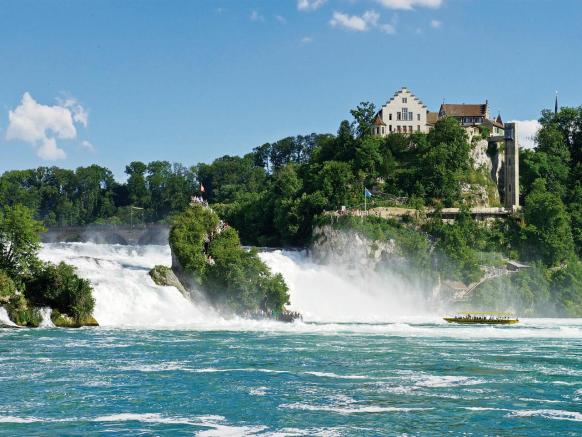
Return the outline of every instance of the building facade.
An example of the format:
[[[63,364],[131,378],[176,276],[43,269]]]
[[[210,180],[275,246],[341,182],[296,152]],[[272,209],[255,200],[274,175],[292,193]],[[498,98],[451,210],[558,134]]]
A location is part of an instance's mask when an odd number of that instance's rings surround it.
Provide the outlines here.
[[[376,115],[372,127],[372,134],[375,136],[385,136],[394,133],[399,133],[428,132],[429,128],[427,124],[427,106],[409,90],[405,86],[395,93],[392,97],[379,111]]]

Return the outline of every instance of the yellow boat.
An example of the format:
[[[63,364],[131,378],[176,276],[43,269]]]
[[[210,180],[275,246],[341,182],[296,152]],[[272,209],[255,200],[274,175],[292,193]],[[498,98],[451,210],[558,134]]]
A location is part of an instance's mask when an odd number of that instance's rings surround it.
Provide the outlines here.
[[[449,323],[467,324],[510,325],[518,323],[519,320],[515,314],[509,313],[474,312],[466,312],[468,313],[463,313],[450,317],[444,317],[443,319]]]

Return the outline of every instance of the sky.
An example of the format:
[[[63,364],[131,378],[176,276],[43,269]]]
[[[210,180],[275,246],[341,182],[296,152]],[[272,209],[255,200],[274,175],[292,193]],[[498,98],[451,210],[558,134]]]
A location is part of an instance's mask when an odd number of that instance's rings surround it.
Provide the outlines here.
[[[553,107],[556,90],[562,106],[582,106],[582,0],[149,0],[0,0],[0,171],[47,166],[74,168],[95,163],[109,168],[123,180],[125,165],[132,161],[166,160],[191,165],[226,155],[245,154],[257,146],[291,135],[336,132],[339,124],[360,101],[370,101],[381,107],[402,85],[407,87],[435,112],[442,103],[479,103],[488,99],[493,117],[499,112],[504,120],[519,120],[523,143],[529,147],[541,109]]]

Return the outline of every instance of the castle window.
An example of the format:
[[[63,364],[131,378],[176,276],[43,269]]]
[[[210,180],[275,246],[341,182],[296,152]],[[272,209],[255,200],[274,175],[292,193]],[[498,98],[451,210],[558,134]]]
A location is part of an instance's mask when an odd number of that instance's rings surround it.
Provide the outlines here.
[[[413,120],[413,114],[414,113],[410,112],[408,114],[408,120],[411,121]]]
[[[397,120],[401,120],[401,112],[397,112]]]
[[[409,128],[409,132],[412,133],[413,131],[413,127],[411,126],[407,127]]]
[[[390,112],[389,116],[389,120],[392,120],[392,115]]]
[[[382,134],[386,133],[385,132],[385,128],[383,127],[380,129],[382,130]]]
[[[401,127],[399,124],[397,127],[397,132],[401,133],[399,132],[401,132]]]
[[[421,129],[420,126],[421,125],[417,125],[417,130],[419,133]]]
[[[393,128],[392,130],[392,125],[389,125],[389,131],[392,132]]]
[[[402,98],[402,103],[407,103],[407,98],[405,97]]]
[[[420,113],[417,113],[417,121],[420,121]]]
[[[409,119],[408,112],[408,108],[402,108],[402,119],[406,121],[407,120]]]

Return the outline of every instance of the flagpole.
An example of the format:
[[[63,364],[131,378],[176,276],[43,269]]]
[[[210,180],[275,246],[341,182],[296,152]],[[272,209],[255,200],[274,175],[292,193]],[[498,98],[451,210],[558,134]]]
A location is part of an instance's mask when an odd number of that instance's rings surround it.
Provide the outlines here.
[[[364,187],[364,215],[367,215],[368,211],[368,200],[366,198],[366,187]]]

